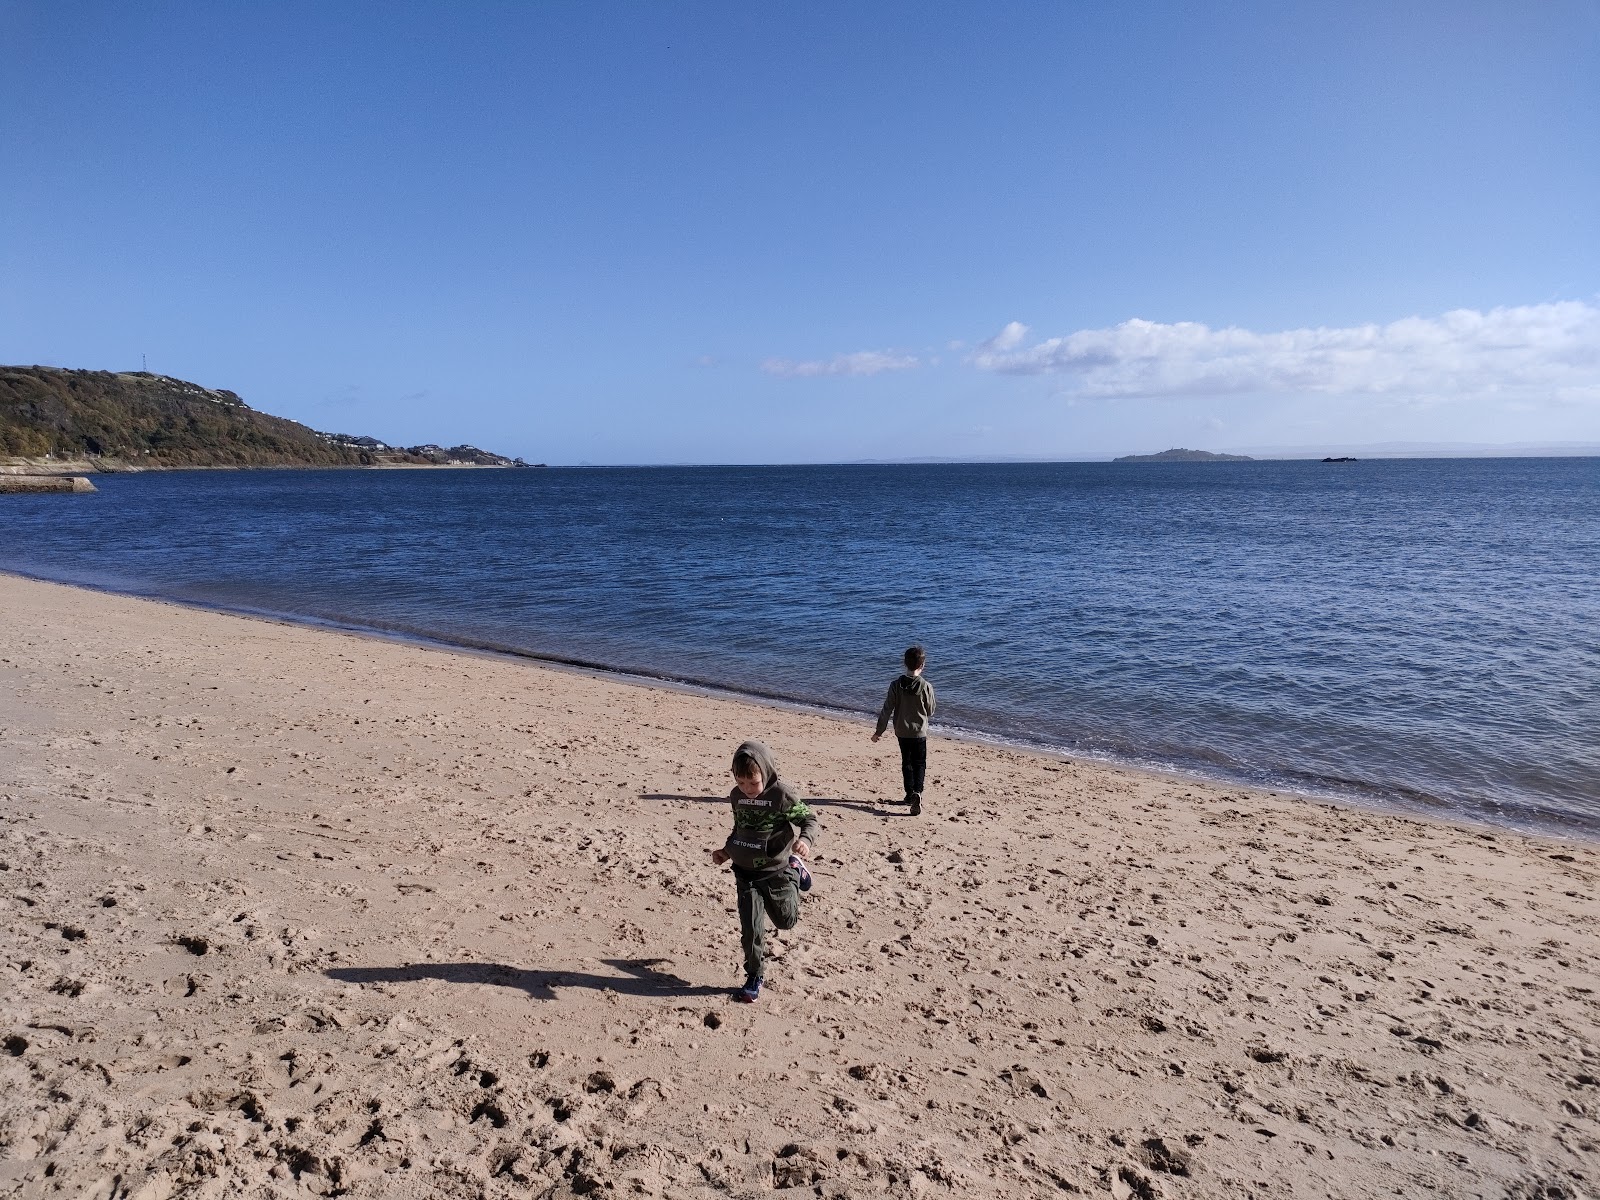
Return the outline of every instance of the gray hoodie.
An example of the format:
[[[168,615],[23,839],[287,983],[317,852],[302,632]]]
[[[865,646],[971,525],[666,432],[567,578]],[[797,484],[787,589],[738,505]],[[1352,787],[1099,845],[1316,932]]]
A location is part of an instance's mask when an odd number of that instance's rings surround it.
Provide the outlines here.
[[[758,874],[774,874],[786,868],[794,843],[802,838],[815,847],[818,826],[815,814],[789,785],[779,778],[776,763],[769,749],[760,741],[746,741],[737,752],[750,756],[761,768],[764,788],[755,798],[747,798],[736,785],[729,794],[735,824],[724,846],[735,867]]]
[[[892,719],[896,736],[904,738],[922,738],[927,736],[929,720],[937,708],[933,686],[924,678],[903,673],[892,682],[878,716],[875,736],[881,736]]]

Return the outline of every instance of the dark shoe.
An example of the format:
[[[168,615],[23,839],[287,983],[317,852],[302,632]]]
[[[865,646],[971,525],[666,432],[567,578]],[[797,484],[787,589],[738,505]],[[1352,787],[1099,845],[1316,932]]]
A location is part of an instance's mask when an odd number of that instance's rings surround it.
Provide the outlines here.
[[[909,816],[917,816],[921,815],[921,799],[920,795],[913,795],[910,801]]]
[[[802,860],[797,855],[790,855],[788,862],[789,867],[796,872],[798,879],[798,885],[801,892],[810,892],[813,882],[811,874]]]
[[[738,1002],[745,1003],[753,1003],[758,1000],[763,980],[757,979],[750,979],[738,990],[734,992],[733,999]]]

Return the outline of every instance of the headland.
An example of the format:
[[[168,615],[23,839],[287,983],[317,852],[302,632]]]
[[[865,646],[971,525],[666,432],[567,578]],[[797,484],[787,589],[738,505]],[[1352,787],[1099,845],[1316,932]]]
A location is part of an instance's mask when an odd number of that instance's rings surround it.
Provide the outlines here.
[[[297,422],[254,410],[235,393],[147,372],[85,371],[36,366],[0,366],[0,474],[74,474],[192,468],[223,468],[405,466],[428,467],[482,466],[511,467],[528,464],[469,445],[395,447],[370,436],[320,432]]]

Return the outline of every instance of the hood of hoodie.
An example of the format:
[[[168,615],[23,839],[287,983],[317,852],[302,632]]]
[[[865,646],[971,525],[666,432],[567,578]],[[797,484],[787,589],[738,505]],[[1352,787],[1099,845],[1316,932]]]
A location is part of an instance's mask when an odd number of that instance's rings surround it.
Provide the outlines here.
[[[762,773],[762,781],[763,791],[771,787],[778,778],[777,764],[771,751],[763,742],[756,740],[742,742],[735,754],[735,759],[740,755],[747,755],[756,762]]]

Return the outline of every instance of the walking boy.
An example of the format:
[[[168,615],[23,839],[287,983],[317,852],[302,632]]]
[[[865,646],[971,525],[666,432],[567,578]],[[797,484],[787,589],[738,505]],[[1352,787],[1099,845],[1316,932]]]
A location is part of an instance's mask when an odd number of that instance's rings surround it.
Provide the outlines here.
[[[906,650],[903,659],[905,671],[890,684],[886,698],[879,712],[873,742],[879,741],[892,719],[899,744],[905,797],[902,803],[910,805],[910,816],[920,815],[926,770],[928,722],[937,707],[933,686],[921,676],[927,658],[922,647],[914,645]]]
[[[723,847],[710,853],[714,865],[731,862],[736,881],[746,981],[733,998],[751,1004],[758,999],[764,976],[765,915],[777,929],[792,929],[799,920],[800,893],[811,890],[812,878],[802,859],[810,856],[817,832],[816,815],[778,775],[776,763],[767,747],[759,741],[746,741],[735,752],[732,767],[736,785],[730,793],[734,825]]]

